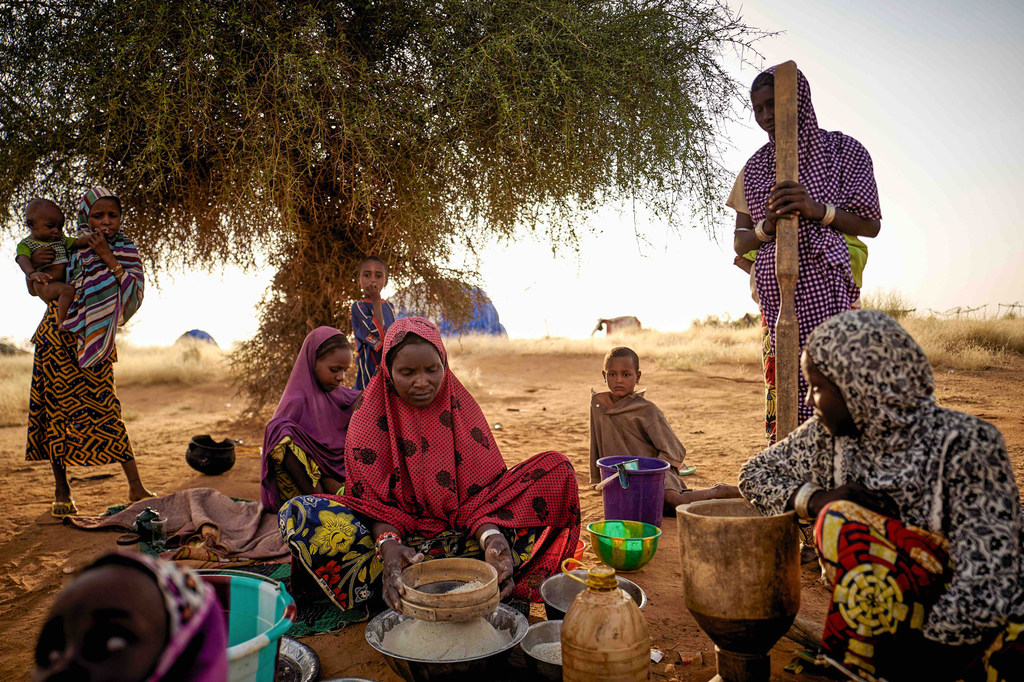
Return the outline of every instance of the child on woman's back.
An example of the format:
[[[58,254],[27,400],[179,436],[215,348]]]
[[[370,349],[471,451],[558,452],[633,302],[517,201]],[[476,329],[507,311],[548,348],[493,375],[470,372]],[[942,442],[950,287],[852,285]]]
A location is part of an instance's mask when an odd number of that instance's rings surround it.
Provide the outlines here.
[[[65,217],[58,206],[50,200],[38,198],[27,203],[25,210],[25,222],[30,234],[19,242],[16,249],[16,261],[27,277],[29,292],[48,303],[58,301],[57,324],[63,323],[74,296],[75,288],[65,282],[65,273],[71,250],[87,246],[86,237],[65,237],[62,233]],[[41,248],[51,248],[54,252],[54,258],[50,263],[37,269],[32,263],[32,253]]]
[[[634,390],[641,377],[638,355],[631,349],[626,347],[615,347],[605,356],[602,374],[610,391],[591,394],[591,446],[590,461],[591,483],[600,482],[597,460],[604,457],[624,455],[660,458],[672,465],[665,476],[665,509],[670,513],[679,505],[706,499],[740,497],[739,490],[735,486],[720,484],[701,490],[689,490],[683,481],[679,470],[692,474],[693,466],[688,469],[682,464],[687,451],[675,434],[661,410],[643,396],[646,389],[639,391]]]
[[[381,299],[380,293],[388,281],[388,267],[380,257],[370,256],[361,261],[358,272],[359,283],[365,299],[352,303],[351,316],[353,333],[356,339],[358,370],[354,389],[361,390],[366,388],[382,361],[381,354],[386,331],[393,323],[396,317],[393,307],[385,300]]]

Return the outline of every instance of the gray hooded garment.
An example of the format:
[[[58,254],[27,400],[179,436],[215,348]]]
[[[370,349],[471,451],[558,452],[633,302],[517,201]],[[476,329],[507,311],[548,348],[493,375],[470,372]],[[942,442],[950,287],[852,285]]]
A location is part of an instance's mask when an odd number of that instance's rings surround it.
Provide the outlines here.
[[[977,643],[988,631],[1005,626],[1008,619],[1024,616],[1024,522],[1018,490],[1002,436],[995,427],[973,416],[936,406],[932,370],[922,349],[891,317],[876,310],[842,312],[817,327],[809,338],[806,350],[816,367],[839,388],[860,434],[854,437],[832,437],[815,415],[791,433],[787,438],[750,459],[741,469],[738,485],[743,495],[765,515],[782,513],[796,490],[807,481],[829,490],[851,481],[888,494],[899,506],[902,521],[942,534],[949,540],[953,573],[948,589],[934,606],[923,628],[926,638],[949,644]]]

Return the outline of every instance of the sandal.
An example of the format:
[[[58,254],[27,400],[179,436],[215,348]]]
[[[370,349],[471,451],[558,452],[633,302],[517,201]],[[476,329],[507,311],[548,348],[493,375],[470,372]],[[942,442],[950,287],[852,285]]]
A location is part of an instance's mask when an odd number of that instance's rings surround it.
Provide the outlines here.
[[[54,501],[51,505],[51,516],[55,518],[62,519],[69,516],[78,514],[78,509],[73,499],[66,502]]]
[[[691,475],[695,473],[697,469],[696,465],[691,465],[683,467],[682,466],[679,470],[679,475],[684,476]]]

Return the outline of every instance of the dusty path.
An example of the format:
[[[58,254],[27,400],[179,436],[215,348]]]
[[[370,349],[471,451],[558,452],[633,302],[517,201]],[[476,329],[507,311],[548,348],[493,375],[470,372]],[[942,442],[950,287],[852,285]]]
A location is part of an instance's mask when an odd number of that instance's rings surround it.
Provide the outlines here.
[[[69,574],[92,557],[115,546],[116,534],[79,532],[62,526],[48,516],[53,483],[47,467],[23,462],[25,426],[0,428],[0,634],[0,679],[24,679],[32,666],[32,648],[49,604]],[[262,440],[262,423],[241,421],[239,401],[226,381],[197,386],[128,387],[119,391],[145,482],[159,494],[197,486],[214,487],[230,495],[258,499],[259,447]],[[578,471],[585,524],[601,518],[600,495],[586,488],[589,387],[600,383],[600,358],[585,356],[492,356],[456,357],[455,364],[493,426],[497,441],[510,465],[543,450],[558,449],[568,454]],[[710,366],[698,371],[673,371],[644,366],[649,398],[663,409],[688,449],[688,461],[699,466],[689,485],[708,485],[717,481],[734,482],[741,463],[763,445],[759,422],[762,403],[760,375],[755,367]],[[674,519],[666,519],[657,557],[633,579],[646,589],[651,603],[645,611],[654,645],[667,653],[665,661],[654,668],[656,678],[703,682],[714,675],[713,648],[683,606],[679,592],[678,546]],[[936,391],[941,404],[984,417],[1002,430],[1014,463],[1018,485],[1024,484],[1024,409],[1014,400],[1024,379],[1024,360],[1007,369],[938,374]],[[398,679],[363,639],[363,626],[352,626],[340,633],[306,639],[320,653],[324,680],[344,674],[390,681]],[[95,514],[125,500],[127,489],[119,467],[72,468],[74,495],[83,514]],[[241,439],[236,467],[221,477],[204,477],[187,467],[183,456],[190,436],[204,433]],[[815,583],[815,570],[804,571],[803,611],[815,617],[825,612],[827,593]],[[773,652],[773,679],[795,679],[782,671],[796,646],[784,639]],[[676,666],[675,650],[704,652],[705,665]],[[113,473],[113,477],[81,481],[75,478]],[[825,679],[804,675],[805,680]]]

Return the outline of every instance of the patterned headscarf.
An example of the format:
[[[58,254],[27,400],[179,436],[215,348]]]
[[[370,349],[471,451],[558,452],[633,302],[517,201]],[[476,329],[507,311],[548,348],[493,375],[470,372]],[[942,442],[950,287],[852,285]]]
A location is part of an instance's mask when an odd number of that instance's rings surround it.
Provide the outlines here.
[[[936,641],[955,644],[977,642],[985,632],[1004,624],[1008,615],[1024,614],[1024,565],[1020,551],[1024,544],[1024,526],[1018,491],[1004,441],[995,427],[971,415],[938,407],[934,401],[932,371],[922,349],[896,321],[879,311],[860,310],[841,313],[824,322],[810,335],[806,350],[811,361],[840,391],[860,433],[852,436],[832,436],[817,417],[811,418],[780,442],[752,458],[740,469],[740,491],[765,515],[784,512],[794,493],[807,481],[830,490],[851,481],[888,495],[897,504],[899,520],[949,538],[954,571],[946,592],[937,600],[925,622],[924,635]]]
[[[444,530],[473,531],[485,522],[513,528],[568,527],[578,534],[579,510],[576,477],[566,457],[555,453],[533,458],[530,471],[519,471],[526,463],[506,473],[506,466],[480,407],[448,367],[446,352],[436,326],[425,318],[397,319],[385,335],[383,358],[411,333],[428,341],[438,353],[446,373],[431,405],[421,408],[410,406],[397,396],[387,362],[379,369],[364,392],[362,405],[354,414],[348,432],[345,457],[347,478],[342,504],[373,519],[385,519],[403,533],[431,537]]]
[[[80,232],[86,232],[90,231],[88,219],[92,206],[99,200],[105,198],[116,198],[115,193],[103,186],[95,186],[89,190],[81,197],[77,212],[77,225]]]
[[[125,276],[120,283],[104,262],[89,248],[72,251],[68,269],[67,281],[76,289],[75,297],[68,311],[64,324],[66,330],[77,336],[79,366],[83,368],[94,366],[106,360],[113,354],[116,328],[126,323],[140,308],[144,293],[144,273],[137,247],[120,231],[107,241],[114,256],[125,271]],[[101,198],[117,198],[109,189],[97,186],[85,193],[80,202],[78,212],[79,230],[88,229],[88,218],[93,205]]]
[[[321,326],[307,335],[297,356],[279,404],[265,431],[261,469],[261,500],[265,508],[277,511],[285,500],[279,499],[276,481],[267,458],[286,435],[307,455],[315,461],[322,472],[338,480],[345,479],[344,450],[347,429],[352,413],[351,406],[359,395],[360,391],[342,386],[330,392],[323,391],[316,379],[316,355],[321,345],[329,339],[342,333],[333,327]]]
[[[103,556],[85,568],[83,572],[104,566],[119,565],[141,570],[153,578],[164,600],[168,632],[168,641],[149,680],[153,682],[162,680],[175,665],[175,679],[185,679],[195,682],[221,682],[227,678],[227,636],[224,615],[213,589],[202,581],[195,573],[171,563],[154,559],[139,553],[114,552]],[[200,643],[189,651],[190,661],[178,661],[196,640]]]
[[[865,310],[842,313],[821,324],[809,337],[806,350],[814,364],[827,378],[838,386],[854,421],[861,433],[862,440],[875,441],[884,439],[885,435],[905,431],[921,419],[921,414],[935,407],[933,373],[926,356],[918,344],[893,318],[879,311]]]
[[[811,98],[810,87],[802,72],[797,71],[798,155],[799,161],[798,181],[805,186],[811,199],[830,204],[866,219],[881,219],[881,214],[870,155],[858,141],[840,132],[830,132],[819,128]],[[799,221],[799,275],[795,295],[796,314],[799,326],[799,345],[803,348],[810,333],[818,324],[835,314],[849,309],[859,296],[859,289],[853,279],[849,253],[844,236],[833,227],[802,217]],[[744,168],[744,190],[751,217],[755,223],[764,218],[768,196],[776,181],[775,138],[771,139],[749,159]],[[775,269],[775,241],[760,246],[756,259],[756,284],[763,317],[768,323],[773,349],[780,304],[780,297]],[[810,410],[800,402],[800,420],[810,417]],[[806,383],[800,377],[800,392],[806,391]],[[765,72],[775,74],[773,66]]]

